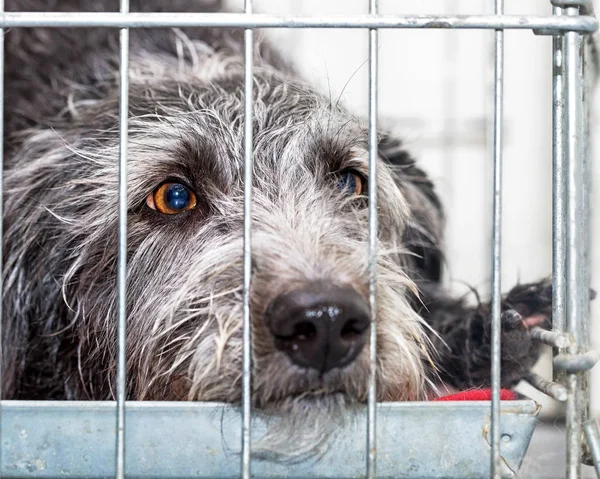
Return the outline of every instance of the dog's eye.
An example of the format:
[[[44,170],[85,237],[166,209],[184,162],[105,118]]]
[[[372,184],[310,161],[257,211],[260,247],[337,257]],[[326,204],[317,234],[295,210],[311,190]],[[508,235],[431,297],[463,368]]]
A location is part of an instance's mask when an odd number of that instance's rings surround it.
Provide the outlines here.
[[[178,183],[171,183],[167,182],[162,184],[149,195],[146,200],[146,204],[152,209],[164,214],[177,214],[192,209],[196,206],[197,202],[196,196],[189,188],[182,184]]]
[[[340,173],[338,177],[337,187],[341,194],[359,196],[365,194],[367,183],[365,178],[360,174],[353,170],[347,170]]]

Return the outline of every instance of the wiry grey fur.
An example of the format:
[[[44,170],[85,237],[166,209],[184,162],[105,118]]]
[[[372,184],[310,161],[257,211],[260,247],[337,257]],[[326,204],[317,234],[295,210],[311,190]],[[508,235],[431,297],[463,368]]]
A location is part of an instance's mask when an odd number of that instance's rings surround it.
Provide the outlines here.
[[[243,45],[240,31],[201,29],[131,30],[127,330],[127,392],[130,399],[147,400],[179,399],[238,402],[241,396],[242,241],[243,211]],[[118,33],[108,29],[37,29],[13,29],[6,34],[6,96],[4,256],[3,397],[35,399],[109,399],[115,394],[118,146]],[[368,295],[366,198],[343,198],[335,188],[336,173],[350,167],[367,175],[367,131],[365,122],[306,85],[269,45],[262,41],[256,53],[254,77],[254,170],[252,319],[253,333],[253,406],[288,418],[288,426],[300,419],[313,425],[305,444],[317,441],[336,425],[343,409],[367,400],[368,353],[365,349],[351,365],[321,374],[292,365],[286,355],[275,348],[262,314],[275,296],[316,280],[349,287]],[[469,307],[460,299],[447,298],[441,290],[443,212],[432,185],[399,143],[382,130],[379,167],[378,346],[378,395],[380,400],[422,400],[440,379],[459,388],[489,385],[489,305]],[[504,385],[515,384],[538,357],[523,324],[504,321]],[[200,199],[197,209],[174,216],[164,216],[145,206],[146,197],[166,178],[178,178],[192,188]],[[117,0],[6,0],[8,10],[118,10]],[[550,297],[546,283],[516,287],[506,298],[506,308],[515,307],[524,314],[549,313]],[[132,10],[159,11],[217,10],[220,2],[132,0]],[[276,434],[297,432],[289,427]]]

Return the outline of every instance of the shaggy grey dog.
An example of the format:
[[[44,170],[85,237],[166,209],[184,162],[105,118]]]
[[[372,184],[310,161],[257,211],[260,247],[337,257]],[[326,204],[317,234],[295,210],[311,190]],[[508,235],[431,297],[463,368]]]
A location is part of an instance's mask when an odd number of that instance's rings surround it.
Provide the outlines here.
[[[137,400],[241,401],[243,174],[243,43],[241,30],[193,29],[131,30],[129,189],[128,203],[127,395]],[[118,147],[118,33],[114,29],[12,29],[6,33],[6,61],[3,375],[3,397],[30,399],[111,399],[115,395]],[[253,338],[253,405],[263,411],[322,425],[336,415],[336,410],[366,402],[369,365],[367,348],[370,314],[367,302],[367,131],[365,122],[308,86],[267,42],[256,48],[254,79],[254,172],[252,316]],[[398,140],[381,130],[379,167],[378,336],[378,399],[383,400],[423,400],[442,382],[457,388],[484,387],[490,384],[490,304],[467,305],[461,298],[451,298],[441,290],[443,211],[432,184]],[[517,383],[539,357],[520,315],[548,318],[552,301],[548,281],[515,287],[503,300],[503,386]],[[117,0],[7,0],[7,10],[118,10]],[[216,11],[219,2],[133,0],[132,11]]]

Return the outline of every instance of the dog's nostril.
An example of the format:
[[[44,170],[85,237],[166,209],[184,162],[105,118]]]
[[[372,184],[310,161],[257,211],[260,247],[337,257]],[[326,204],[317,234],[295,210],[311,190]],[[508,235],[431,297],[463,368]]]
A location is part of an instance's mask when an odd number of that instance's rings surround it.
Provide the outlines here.
[[[300,366],[316,369],[321,372],[337,367],[342,367],[351,363],[358,355],[366,343],[370,318],[368,305],[362,297],[352,289],[336,287],[329,285],[317,284],[285,294],[276,298],[268,309],[265,318],[273,336],[276,347],[287,354],[294,363]]]
[[[295,326],[294,331],[294,335],[296,339],[301,341],[305,340],[309,340],[316,336],[317,330],[314,324],[307,322],[301,322]]]
[[[313,338],[317,335],[317,330],[314,324],[307,321],[294,324],[291,332],[283,332],[278,333],[273,331],[274,336],[278,339],[284,341],[302,341],[309,340]]]
[[[349,319],[344,325],[341,330],[340,335],[342,339],[347,341],[355,339],[363,334],[368,327],[368,323],[366,324],[362,321],[354,319]]]

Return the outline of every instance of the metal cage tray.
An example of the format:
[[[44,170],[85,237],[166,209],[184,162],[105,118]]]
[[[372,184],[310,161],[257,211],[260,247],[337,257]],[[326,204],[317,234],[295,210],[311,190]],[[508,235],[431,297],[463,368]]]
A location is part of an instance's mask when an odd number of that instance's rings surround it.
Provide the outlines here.
[[[115,464],[115,402],[2,401],[2,459],[1,472],[3,478],[114,478]],[[214,403],[162,402],[127,402],[126,407],[126,474],[128,478],[236,478],[240,476],[241,412],[237,407]],[[490,401],[457,402],[383,403],[377,405],[378,478],[473,478],[490,477]],[[252,460],[252,476],[259,478],[357,478],[365,475],[366,409],[337,434],[327,453],[319,459],[289,465]],[[539,407],[533,400],[501,402],[502,464],[504,477],[514,477],[520,466],[535,428]],[[253,419],[252,435],[258,438],[265,429],[265,421],[257,414]]]

